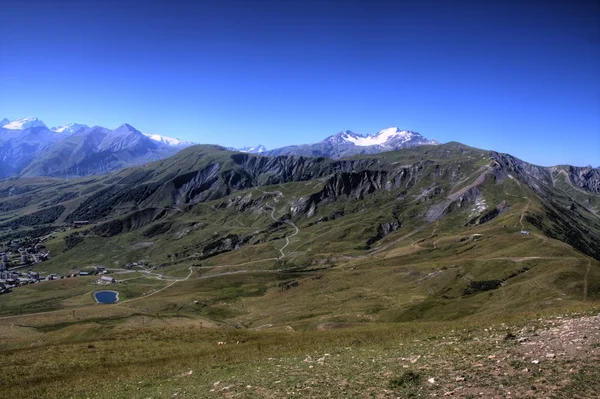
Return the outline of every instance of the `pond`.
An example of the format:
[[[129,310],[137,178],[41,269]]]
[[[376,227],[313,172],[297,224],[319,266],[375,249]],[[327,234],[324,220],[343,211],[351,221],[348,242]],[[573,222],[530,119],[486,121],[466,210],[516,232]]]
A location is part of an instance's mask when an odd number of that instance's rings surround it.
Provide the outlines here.
[[[96,302],[106,304],[114,303],[118,301],[118,292],[114,291],[98,291],[94,293],[94,297],[96,301]]]

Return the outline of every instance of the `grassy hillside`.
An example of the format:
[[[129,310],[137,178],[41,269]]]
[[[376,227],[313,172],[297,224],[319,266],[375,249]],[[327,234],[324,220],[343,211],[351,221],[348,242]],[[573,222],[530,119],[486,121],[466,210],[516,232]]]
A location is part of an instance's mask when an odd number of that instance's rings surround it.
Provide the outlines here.
[[[454,389],[459,377],[439,374],[443,364],[465,367],[494,353],[515,356],[519,350],[506,331],[547,324],[531,320],[563,313],[596,311],[600,293],[600,220],[595,214],[600,195],[573,185],[566,174],[539,168],[505,156],[452,143],[334,161],[322,158],[250,156],[210,146],[191,147],[171,158],[107,175],[69,181],[41,178],[0,181],[1,235],[3,242],[16,238],[46,237],[43,244],[53,254],[50,260],[31,267],[43,273],[67,273],[102,265],[121,283],[109,287],[119,292],[119,304],[98,306],[93,299],[97,277],[78,277],[20,287],[0,298],[0,350],[8,361],[1,371],[12,391],[36,397],[44,386],[56,397],[103,395],[107,397],[228,396],[267,397],[294,396],[363,396],[366,391],[377,397],[441,394]],[[501,374],[489,380],[477,380],[463,395],[505,396]],[[594,361],[593,352],[570,379],[556,384],[564,398],[583,380],[589,381],[587,365]],[[50,350],[34,368],[21,368],[17,364],[32,365],[35,343]],[[552,392],[549,380],[543,383],[528,374],[519,384],[540,385],[541,392]],[[512,372],[529,366],[516,358],[502,363]],[[316,380],[305,373],[332,365],[325,377]],[[421,367],[402,360],[420,355],[427,359]],[[69,224],[78,219],[91,223],[74,229]],[[60,347],[65,355],[47,364]],[[449,341],[456,343],[456,353],[444,346]],[[443,379],[444,384],[428,383],[427,378]],[[564,370],[566,359],[551,372]],[[537,393],[516,390],[524,397]],[[482,330],[494,328],[494,338]],[[432,344],[424,352],[423,339]]]

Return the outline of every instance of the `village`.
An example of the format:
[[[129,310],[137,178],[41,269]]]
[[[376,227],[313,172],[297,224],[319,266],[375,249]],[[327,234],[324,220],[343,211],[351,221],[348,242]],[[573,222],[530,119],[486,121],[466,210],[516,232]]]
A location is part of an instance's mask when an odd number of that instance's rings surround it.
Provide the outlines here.
[[[83,270],[73,270],[69,273],[64,275],[60,275],[56,273],[51,273],[44,275],[45,273],[32,270],[36,265],[41,263],[50,259],[50,251],[45,247],[43,243],[46,237],[39,239],[20,239],[12,240],[4,245],[0,254],[0,295],[11,293],[14,288],[26,285],[38,283],[44,281],[50,281],[83,276],[100,275],[100,277],[97,281],[98,284],[106,284],[117,283],[113,277],[107,276],[111,272],[102,266],[92,266]]]

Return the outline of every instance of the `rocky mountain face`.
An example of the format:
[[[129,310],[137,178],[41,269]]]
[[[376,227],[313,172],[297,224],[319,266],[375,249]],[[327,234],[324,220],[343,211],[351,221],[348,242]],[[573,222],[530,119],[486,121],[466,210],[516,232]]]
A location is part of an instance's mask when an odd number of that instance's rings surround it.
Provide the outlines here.
[[[430,223],[452,223],[453,229],[489,224],[506,213],[519,209],[512,224],[533,226],[545,235],[562,241],[590,256],[600,258],[600,197],[596,192],[598,171],[574,168],[569,175],[566,168],[545,168],[530,164],[509,155],[475,149],[458,143],[450,143],[436,146],[415,147],[383,155],[335,160],[323,157],[286,156],[266,157],[252,154],[231,152],[216,146],[196,146],[185,149],[173,156],[141,167],[131,168],[107,175],[90,187],[86,185],[80,190],[53,188],[61,193],[44,196],[44,206],[52,206],[81,197],[76,208],[63,216],[67,221],[88,220],[96,223],[118,219],[128,230],[141,228],[155,222],[173,224],[172,217],[198,212],[196,205],[205,203],[216,209],[235,209],[241,215],[271,213],[275,203],[285,215],[283,219],[311,225],[343,221],[357,212],[387,210],[381,219],[373,218],[371,229],[366,232],[363,245],[372,246],[405,225],[424,226]],[[144,136],[125,124],[118,134],[98,128],[95,134],[77,133],[79,147],[102,148],[111,153],[134,154],[138,151],[148,151]],[[0,208],[12,209],[27,205],[27,201],[18,200],[16,188],[11,186],[4,189],[12,195],[0,201]],[[237,240],[233,248],[254,242],[255,237]],[[88,166],[98,168],[98,164],[86,164],[83,157],[77,164],[80,168]],[[557,180],[566,173],[569,179],[564,187]],[[278,187],[292,187],[284,197]],[[124,141],[137,144],[133,147],[124,147]],[[131,135],[127,140],[114,139],[123,135]]]
[[[25,168],[20,172],[24,176],[45,176],[64,177],[83,176],[113,171],[128,166],[156,160],[173,154],[177,151],[169,146],[164,146],[149,138],[128,124],[125,124],[112,131],[101,127],[85,128],[59,141],[37,153],[35,159]]]
[[[355,155],[366,154],[374,154],[422,145],[438,145],[439,143],[434,140],[430,140],[415,132],[400,129],[396,127],[381,130],[377,134],[367,135],[363,135],[347,130],[331,136],[320,142],[313,144],[290,146],[264,152],[265,155],[288,155],[321,156],[336,159]]]
[[[113,130],[97,126],[91,127],[81,124],[73,123],[49,129],[43,122],[36,118],[25,118],[12,121],[4,119],[0,131],[0,179],[16,175],[35,176],[73,177],[104,173],[130,166],[168,157],[191,143],[156,135],[146,135],[129,125],[125,124]]]
[[[20,173],[35,157],[39,153],[53,144],[60,140],[61,136],[57,133],[51,131],[44,126],[39,126],[22,129],[10,129],[0,128],[0,166],[0,178],[8,177]]]
[[[555,167],[553,169],[559,173],[563,173],[571,182],[579,188],[596,193],[600,193],[600,168],[584,167],[579,167],[567,165]]]

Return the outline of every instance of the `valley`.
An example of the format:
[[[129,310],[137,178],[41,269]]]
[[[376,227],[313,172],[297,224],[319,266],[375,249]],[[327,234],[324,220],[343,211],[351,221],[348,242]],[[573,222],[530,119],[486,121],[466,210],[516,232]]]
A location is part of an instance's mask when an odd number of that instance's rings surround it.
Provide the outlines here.
[[[105,174],[64,181],[50,176],[0,180],[1,240],[7,253],[14,241],[24,249],[41,239],[50,259],[25,267],[46,276],[102,267],[109,273],[60,279],[21,286],[0,297],[0,383],[12,397],[146,397],[319,397],[328,396],[417,397],[421,396],[492,397],[516,397],[570,397],[574,389],[593,397],[598,345],[597,316],[600,297],[600,220],[594,212],[600,198],[594,170],[537,167],[506,154],[480,150],[454,142],[338,159],[296,156],[272,157],[229,151],[217,146],[191,146],[168,158]],[[104,289],[118,291],[117,303],[97,304],[92,293]],[[539,348],[538,334],[551,336],[550,348]],[[557,341],[562,330],[571,332],[575,341]],[[98,285],[102,275],[117,281]]]

